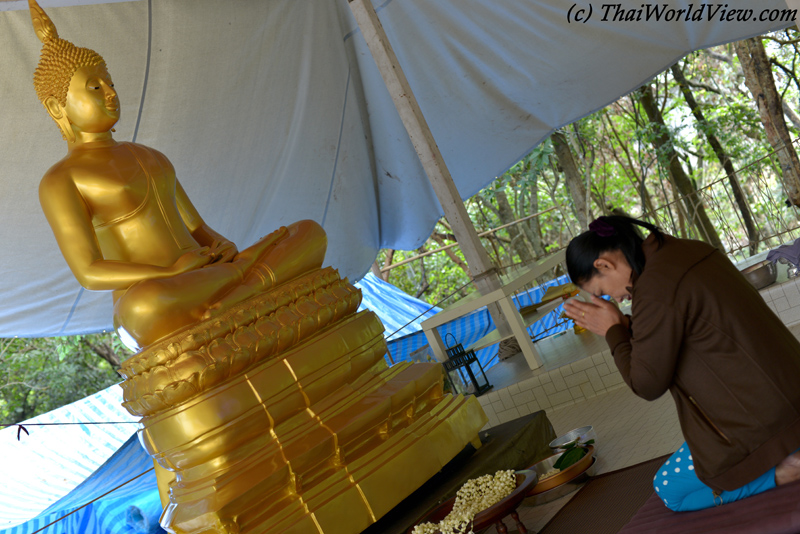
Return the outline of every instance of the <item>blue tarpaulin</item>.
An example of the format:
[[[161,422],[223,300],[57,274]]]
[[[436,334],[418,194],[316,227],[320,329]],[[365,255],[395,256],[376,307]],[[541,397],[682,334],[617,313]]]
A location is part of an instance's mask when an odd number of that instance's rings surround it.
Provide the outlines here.
[[[496,328],[486,307],[482,307],[460,318],[439,327],[439,333],[446,344],[460,343],[466,348]],[[429,344],[420,326],[418,331],[399,338],[393,338],[388,341],[389,352],[395,362],[409,360],[412,353]],[[562,304],[541,320],[528,328],[528,333],[535,339],[548,335],[552,335],[572,327],[572,321],[565,322],[558,317],[564,309]],[[564,284],[570,281],[567,276],[563,276],[514,296],[514,301],[518,309],[539,302],[548,287]],[[498,346],[495,345],[476,351],[476,356],[485,370],[497,363]]]
[[[138,442],[135,435],[138,419],[127,413],[121,405],[122,391],[118,384],[95,394],[22,423],[29,434],[19,431],[17,425],[0,431],[0,468],[3,482],[0,486],[0,527],[2,534],[32,534],[51,522],[102,495],[118,485],[151,468],[153,464]],[[69,518],[44,530],[47,534],[66,533],[131,534],[137,531],[127,525],[125,519],[128,508],[134,505],[157,520],[160,510],[154,476],[152,472],[74,513]]]
[[[153,461],[140,445],[135,433],[103,464],[88,478],[68,494],[54,503],[32,520],[7,530],[0,531],[4,534],[31,534],[62,517],[66,517],[44,530],[48,534],[86,534],[90,533],[117,534],[149,534],[164,533],[157,522],[162,510],[153,469]],[[91,501],[108,493],[105,497]]]
[[[389,341],[423,330],[420,323],[438,313],[441,309],[409,295],[393,285],[382,280],[370,272],[354,285],[362,290],[362,303],[358,310],[371,309],[377,313],[385,326],[385,338]]]

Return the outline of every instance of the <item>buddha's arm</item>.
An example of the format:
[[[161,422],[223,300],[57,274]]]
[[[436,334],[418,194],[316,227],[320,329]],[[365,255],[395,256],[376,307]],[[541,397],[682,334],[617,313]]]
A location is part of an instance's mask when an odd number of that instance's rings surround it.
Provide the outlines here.
[[[179,181],[176,180],[176,201],[181,217],[194,238],[200,245],[209,247],[210,252],[213,257],[212,262],[226,262],[232,260],[238,251],[234,243],[212,229],[205,223],[192,203]]]
[[[62,253],[74,275],[82,286],[91,290],[107,290],[124,289],[141,280],[169,277],[201,267],[209,263],[208,249],[204,248],[189,252],[180,257],[173,265],[165,267],[160,266],[104,259],[92,223],[91,213],[71,177],[65,174],[51,171],[43,178],[39,188],[40,203]]]

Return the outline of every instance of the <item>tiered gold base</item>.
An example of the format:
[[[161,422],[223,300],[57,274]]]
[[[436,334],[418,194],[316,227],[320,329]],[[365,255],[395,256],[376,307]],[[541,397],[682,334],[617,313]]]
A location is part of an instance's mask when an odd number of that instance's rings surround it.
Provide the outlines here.
[[[175,474],[161,524],[168,531],[181,534],[228,533],[358,533],[378,519],[437,472],[475,437],[487,419],[475,397],[443,396],[441,367],[437,364],[409,364],[386,366],[382,324],[372,312],[355,313],[361,294],[331,269],[322,269],[303,276],[244,303],[220,317],[181,331],[137,354],[123,364],[125,405],[131,413],[143,416],[140,440],[159,465]]]

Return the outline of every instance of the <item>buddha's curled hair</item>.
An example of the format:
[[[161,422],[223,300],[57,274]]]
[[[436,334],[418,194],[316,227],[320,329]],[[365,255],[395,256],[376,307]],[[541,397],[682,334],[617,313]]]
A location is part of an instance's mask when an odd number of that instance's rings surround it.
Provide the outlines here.
[[[29,6],[34,30],[43,44],[39,63],[34,73],[34,85],[38,98],[43,102],[52,95],[62,105],[66,105],[66,99],[70,81],[77,69],[88,66],[105,65],[103,58],[93,50],[77,47],[70,42],[59,38],[56,28],[48,16],[34,0],[29,0]]]
[[[66,104],[66,99],[70,81],[77,69],[88,66],[105,65],[103,58],[93,50],[76,47],[70,42],[56,37],[44,43],[39,63],[34,73],[33,81],[39,100],[43,102],[50,96],[54,97],[62,106]]]

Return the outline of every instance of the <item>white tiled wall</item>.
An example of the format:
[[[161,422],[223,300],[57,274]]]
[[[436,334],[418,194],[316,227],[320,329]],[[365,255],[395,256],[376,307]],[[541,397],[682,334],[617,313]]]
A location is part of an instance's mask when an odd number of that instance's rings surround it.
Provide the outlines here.
[[[771,286],[760,291],[762,296],[770,307],[781,319],[787,326],[791,326],[796,323],[800,323],[800,278],[794,278],[782,283]]]
[[[539,375],[496,391],[491,391],[478,398],[489,419],[485,429],[540,410],[551,410],[567,406],[623,386],[624,382],[616,366],[609,349],[599,353],[548,372],[544,371]],[[800,323],[800,277],[761,290],[760,294],[788,327]]]
[[[567,406],[625,385],[615,365],[609,349],[592,356],[541,374],[499,390],[487,393],[478,398],[489,419],[488,428],[540,410],[551,410]]]

